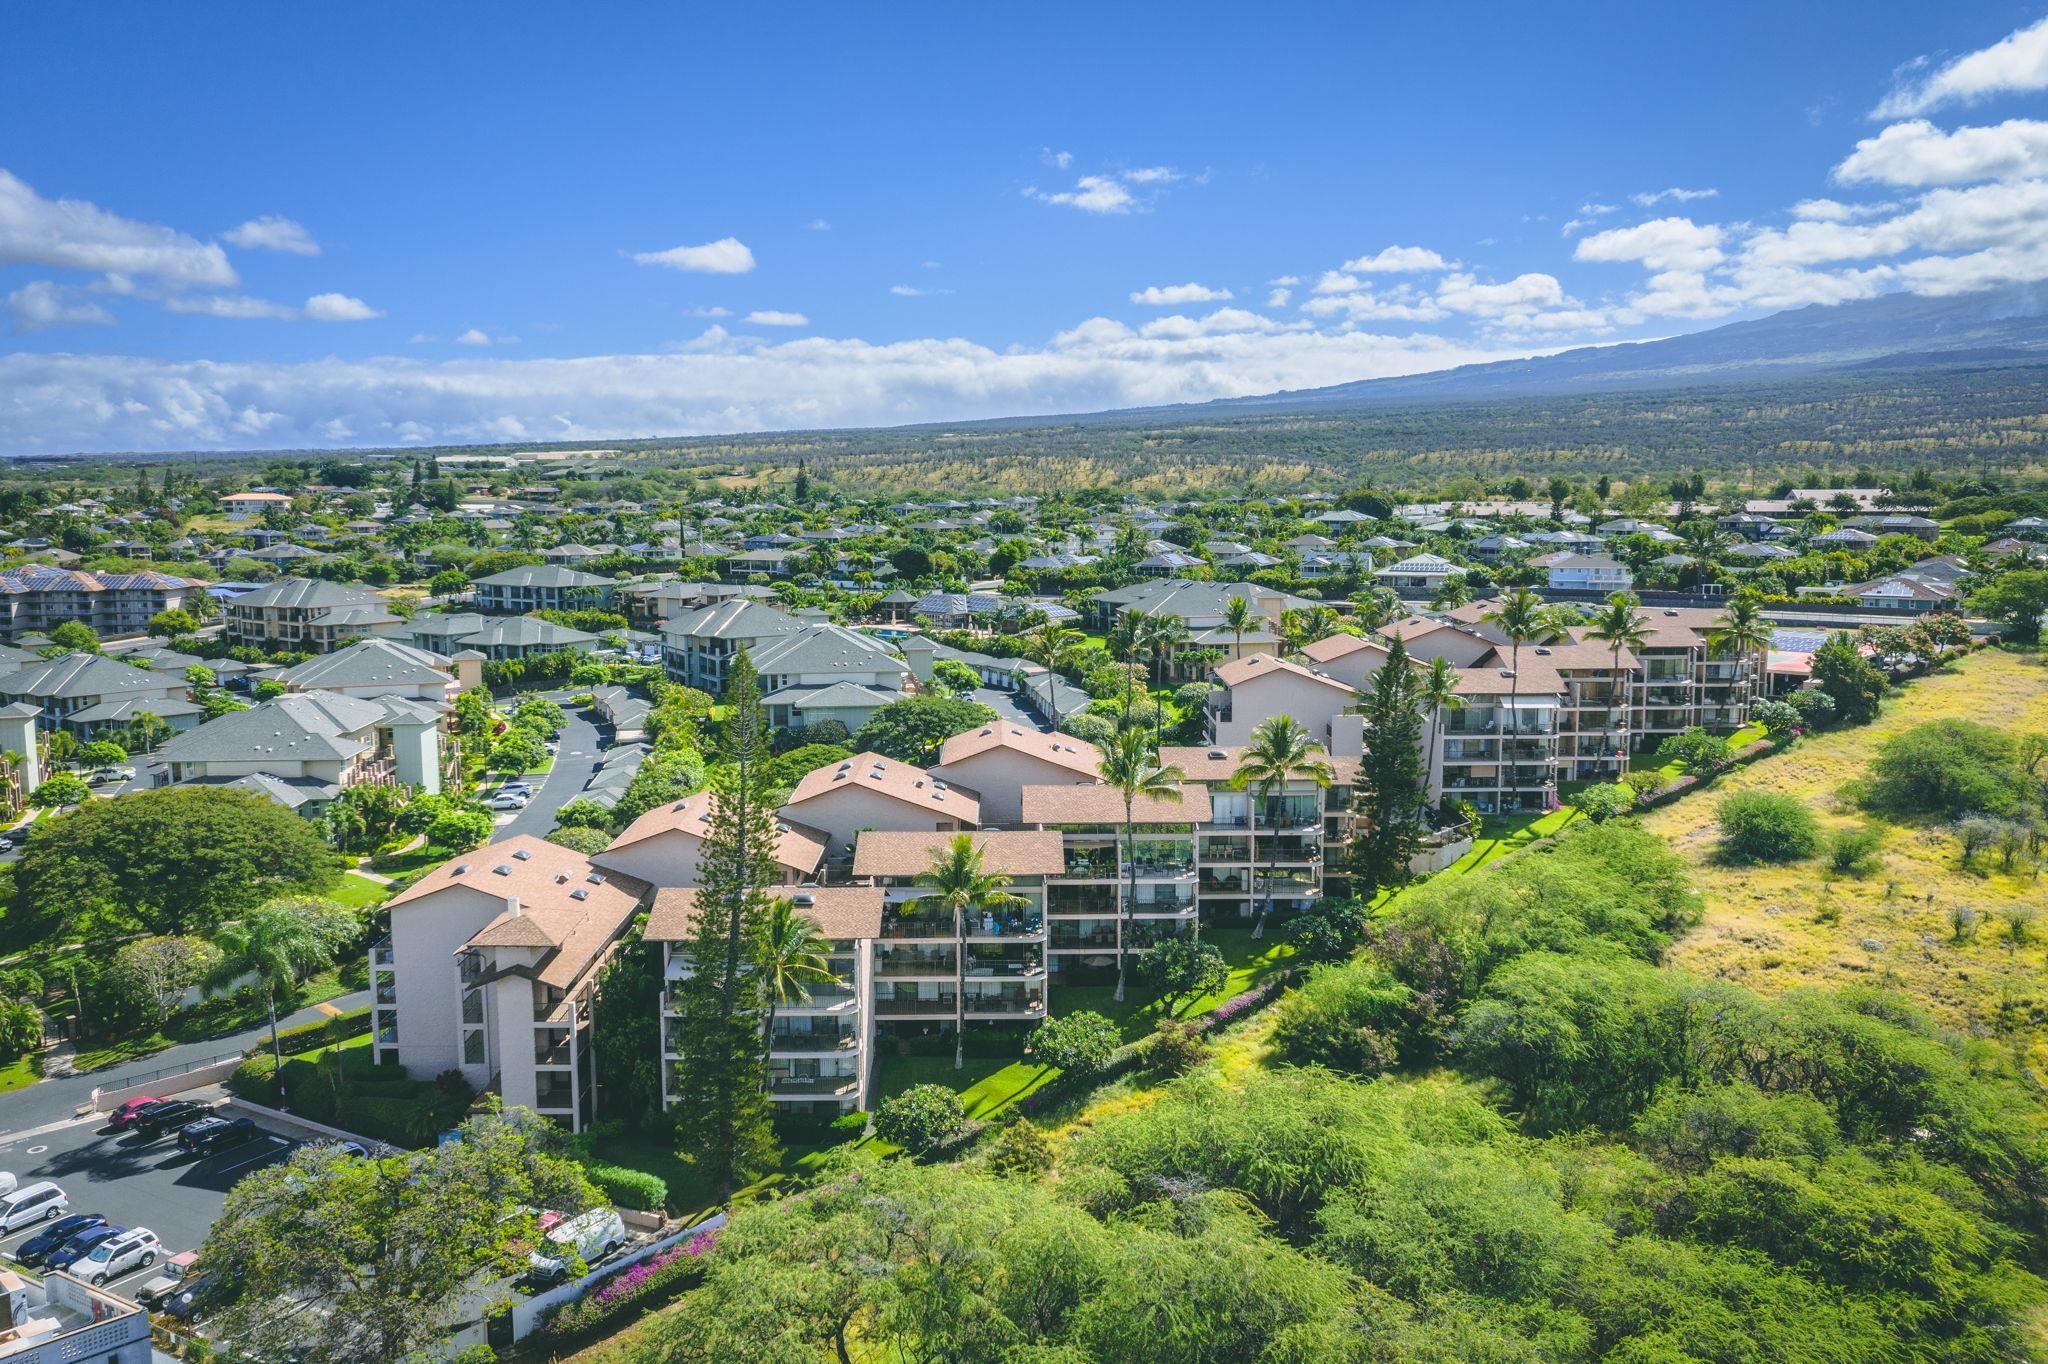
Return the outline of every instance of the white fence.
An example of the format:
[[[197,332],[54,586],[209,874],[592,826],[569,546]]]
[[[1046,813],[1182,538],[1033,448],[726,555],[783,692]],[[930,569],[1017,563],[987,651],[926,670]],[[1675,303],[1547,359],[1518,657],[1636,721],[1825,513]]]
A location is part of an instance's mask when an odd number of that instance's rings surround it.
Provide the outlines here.
[[[180,1068],[167,1068],[121,1084],[92,1090],[85,1109],[86,1113],[108,1112],[130,1099],[145,1096],[166,1097],[220,1082],[230,1076],[245,1058],[238,1052]]]

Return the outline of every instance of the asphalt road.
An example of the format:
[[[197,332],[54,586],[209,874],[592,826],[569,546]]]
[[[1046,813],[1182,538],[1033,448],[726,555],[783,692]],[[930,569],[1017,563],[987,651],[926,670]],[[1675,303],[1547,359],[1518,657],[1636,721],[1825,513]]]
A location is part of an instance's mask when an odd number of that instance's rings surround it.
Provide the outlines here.
[[[268,1038],[268,1026],[264,1025],[247,1031],[175,1046],[140,1060],[69,1077],[47,1080],[0,1096],[0,1134],[17,1132],[70,1118],[96,1087],[111,1088],[169,1068],[184,1066],[240,1051]],[[345,1012],[370,1003],[367,989],[329,1001],[329,1007]],[[281,1028],[329,1016],[326,1010],[317,1006],[298,1011],[280,1021]]]
[[[524,834],[542,838],[555,827],[555,811],[581,794],[582,787],[596,769],[610,732],[600,730],[586,712],[567,708],[567,722],[559,736],[560,750],[552,770],[547,775],[526,777],[537,789],[531,802],[523,810],[497,813],[493,842]],[[550,699],[562,703],[571,692],[548,693]]]
[[[220,1211],[226,1191],[248,1171],[287,1158],[290,1143],[272,1134],[200,1159],[179,1150],[170,1134],[146,1144],[137,1135],[110,1132],[97,1122],[86,1122],[30,1138],[0,1142],[0,1168],[14,1172],[24,1184],[43,1178],[56,1183],[70,1196],[70,1213],[98,1213],[125,1227],[148,1227],[164,1242],[163,1258],[199,1247]],[[157,1271],[155,1267],[130,1271],[107,1285],[115,1293],[130,1294]],[[11,1251],[40,1230],[38,1225],[0,1237],[0,1250]]]
[[[970,699],[986,705],[995,710],[1000,719],[1030,731],[1045,732],[1051,728],[1040,720],[1020,699],[1016,693],[996,688],[979,688],[970,693]]]

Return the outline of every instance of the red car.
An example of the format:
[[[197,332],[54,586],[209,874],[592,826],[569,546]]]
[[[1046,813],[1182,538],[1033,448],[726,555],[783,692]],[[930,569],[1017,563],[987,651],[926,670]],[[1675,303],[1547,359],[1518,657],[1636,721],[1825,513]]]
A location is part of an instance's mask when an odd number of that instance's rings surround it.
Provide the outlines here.
[[[108,1125],[116,1129],[125,1128],[135,1121],[142,1110],[150,1106],[164,1102],[160,1097],[140,1097],[124,1103],[109,1116]]]

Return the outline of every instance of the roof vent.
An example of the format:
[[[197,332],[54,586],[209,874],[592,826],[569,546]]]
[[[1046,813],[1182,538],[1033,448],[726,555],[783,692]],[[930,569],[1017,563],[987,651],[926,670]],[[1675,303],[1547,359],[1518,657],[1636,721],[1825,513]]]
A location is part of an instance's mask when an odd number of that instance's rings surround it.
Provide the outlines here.
[[[1537,646],[1534,651],[1538,656],[1547,656],[1551,654],[1551,649],[1546,646]]]
[[[589,892],[586,888],[578,888],[570,893],[570,898],[580,901],[588,898]]]
[[[531,856],[531,851],[523,848],[514,851],[512,855],[516,860],[529,860]]]
[[[1224,750],[1216,749],[1210,749],[1207,755],[1210,760],[1227,760],[1228,755]]]
[[[809,907],[816,904],[815,895],[807,893],[791,896],[792,904],[798,907]]]
[[[513,870],[509,864],[498,864],[492,869],[495,874],[509,876]]]
[[[593,871],[585,879],[593,885],[601,885],[605,883],[606,877],[601,873]]]
[[[463,863],[455,866],[450,874],[458,876],[468,873],[471,868],[471,864]]]
[[[1670,608],[1666,608],[1663,613],[1667,617],[1676,617],[1679,613],[1676,609]]]

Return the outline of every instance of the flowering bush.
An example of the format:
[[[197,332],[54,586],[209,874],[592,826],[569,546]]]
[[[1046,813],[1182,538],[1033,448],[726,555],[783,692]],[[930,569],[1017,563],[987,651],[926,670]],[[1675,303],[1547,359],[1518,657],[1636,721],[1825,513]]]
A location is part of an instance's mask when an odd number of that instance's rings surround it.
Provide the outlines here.
[[[642,1304],[644,1300],[665,1290],[673,1291],[691,1285],[702,1273],[701,1261],[716,1245],[718,1229],[710,1229],[696,1234],[613,1275],[580,1298],[562,1305],[547,1317],[537,1333],[544,1339],[557,1341],[594,1332]]]

